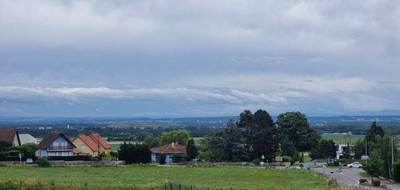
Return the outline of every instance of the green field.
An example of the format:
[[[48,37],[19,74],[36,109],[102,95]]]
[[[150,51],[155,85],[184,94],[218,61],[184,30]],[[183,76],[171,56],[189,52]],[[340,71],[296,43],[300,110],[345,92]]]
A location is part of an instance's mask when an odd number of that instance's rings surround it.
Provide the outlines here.
[[[351,140],[351,144],[355,144],[357,141],[361,140],[366,136],[362,135],[351,135],[351,136],[343,134],[322,134],[322,137],[323,139],[332,140],[337,144],[345,144],[350,143],[350,139]]]
[[[0,182],[12,181],[16,182],[23,181],[23,183],[34,184],[39,182],[43,184],[59,184],[71,187],[80,187],[84,186],[89,189],[121,189],[121,187],[163,187],[164,183],[169,182],[188,186],[192,185],[198,188],[223,189],[269,189],[273,190],[284,189],[295,189],[299,190],[320,189],[329,189],[328,183],[325,178],[311,171],[304,170],[284,169],[267,169],[243,167],[193,167],[179,166],[173,167],[151,166],[127,166],[125,167],[54,167],[48,168],[26,167],[0,167]]]

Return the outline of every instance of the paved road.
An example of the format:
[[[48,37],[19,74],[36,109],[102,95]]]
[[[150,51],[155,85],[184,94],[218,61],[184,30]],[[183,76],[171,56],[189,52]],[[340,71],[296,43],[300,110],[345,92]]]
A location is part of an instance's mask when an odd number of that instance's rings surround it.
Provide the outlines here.
[[[360,173],[364,171],[363,170],[358,168],[344,168],[340,170],[339,170],[336,168],[313,168],[314,171],[318,172],[333,178],[336,179],[336,180],[339,185],[350,186],[359,186],[359,179],[361,179]]]

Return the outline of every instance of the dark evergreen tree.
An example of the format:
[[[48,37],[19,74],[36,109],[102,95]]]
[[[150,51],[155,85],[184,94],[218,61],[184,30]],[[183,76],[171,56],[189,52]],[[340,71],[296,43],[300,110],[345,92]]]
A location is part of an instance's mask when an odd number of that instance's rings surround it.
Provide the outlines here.
[[[188,160],[192,160],[196,158],[197,158],[197,157],[199,154],[198,150],[193,139],[193,138],[189,140],[187,146],[187,156]]]
[[[254,123],[251,128],[248,129],[250,134],[247,141],[251,146],[252,159],[259,159],[264,154],[265,159],[270,162],[274,160],[275,158],[278,145],[277,138],[277,129],[269,113],[263,110],[259,110],[254,113]]]
[[[384,135],[384,131],[382,127],[378,125],[376,121],[374,121],[371,126],[367,133],[366,137],[364,138],[370,143],[376,143],[377,141],[377,136],[380,136],[382,138]]]

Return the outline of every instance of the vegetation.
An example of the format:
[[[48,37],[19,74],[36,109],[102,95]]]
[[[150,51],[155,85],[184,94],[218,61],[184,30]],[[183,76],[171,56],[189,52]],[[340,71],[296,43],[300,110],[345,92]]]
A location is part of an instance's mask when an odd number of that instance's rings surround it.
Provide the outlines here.
[[[149,163],[151,160],[151,153],[149,147],[143,144],[129,144],[125,143],[121,145],[119,150],[118,152],[118,156],[120,160],[123,160],[127,163],[125,164],[142,163]]]
[[[309,125],[308,121],[306,117],[303,113],[299,112],[288,112],[279,115],[276,123],[279,127],[279,133],[281,141],[281,147],[284,156],[290,156],[293,158],[297,157],[296,152],[302,152],[302,161],[304,158],[304,151],[310,151],[312,148],[317,146],[320,139],[320,137]]]
[[[369,130],[368,129],[368,134],[365,138],[363,142],[359,142],[355,148],[357,154],[363,153],[364,156],[365,152],[365,146],[367,146],[369,157],[368,161],[364,165],[365,170],[370,176],[375,177],[381,176],[394,179],[394,175],[393,171],[394,167],[393,162],[397,160],[397,144],[395,140],[395,136],[390,132],[385,133],[383,129],[375,122],[373,122]],[[366,145],[363,147],[362,145]]]
[[[188,160],[192,160],[198,157],[199,153],[193,139],[191,139],[188,141],[187,148],[187,158]]]
[[[191,137],[190,133],[187,130],[181,129],[180,130],[176,130],[167,132],[163,132],[160,137],[160,143],[158,144],[165,145],[163,144],[177,143],[186,146],[190,137]]]
[[[23,167],[0,167],[0,173],[6,175],[0,175],[0,182],[14,181],[15,182],[24,181],[24,183],[36,185],[40,180],[42,186],[47,186],[54,184],[65,188],[56,188],[59,189],[132,189],[143,187],[157,187],[165,183],[169,182],[188,186],[192,185],[199,188],[222,189],[267,189],[276,190],[289,189],[306,190],[329,189],[330,187],[325,178],[311,171],[305,170],[268,170],[256,168],[238,167],[167,167],[145,166],[130,166],[126,167],[57,167],[45,168]]]
[[[41,158],[39,158],[36,162],[36,164],[40,167],[51,167],[51,165],[49,161],[45,159]]]
[[[337,148],[335,144],[332,140],[328,140],[322,139],[315,147],[311,149],[311,153],[310,155],[312,159],[332,159],[336,157],[336,150]]]

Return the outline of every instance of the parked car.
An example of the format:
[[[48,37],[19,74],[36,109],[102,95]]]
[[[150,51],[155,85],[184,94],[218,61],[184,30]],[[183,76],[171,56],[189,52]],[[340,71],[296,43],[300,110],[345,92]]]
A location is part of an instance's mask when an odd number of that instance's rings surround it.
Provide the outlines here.
[[[358,162],[354,162],[349,164],[348,163],[347,167],[352,168],[362,168],[362,164]]]

